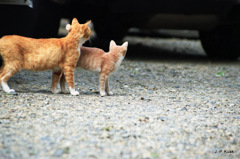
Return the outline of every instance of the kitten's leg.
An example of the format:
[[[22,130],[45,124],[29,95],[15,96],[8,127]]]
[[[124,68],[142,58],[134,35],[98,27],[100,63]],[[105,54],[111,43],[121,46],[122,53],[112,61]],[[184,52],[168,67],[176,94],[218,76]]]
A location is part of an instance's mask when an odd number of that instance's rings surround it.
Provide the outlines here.
[[[68,93],[68,92],[65,87],[65,83],[66,81],[65,76],[63,73],[60,79],[60,84],[61,92],[66,93],[64,94]]]
[[[107,77],[107,75],[103,73],[101,73],[100,76],[100,83],[99,81],[100,85],[100,95],[102,96],[106,96],[106,91],[105,90],[106,86],[105,88]]]
[[[72,95],[79,95],[79,92],[75,90],[74,85],[74,68],[72,67],[64,67],[64,74],[69,87],[69,90]]]
[[[10,88],[7,83],[7,82],[9,79],[11,77],[16,74],[19,70],[17,69],[19,68],[16,64],[12,64],[10,65],[6,65],[1,69],[0,80],[3,90],[7,93],[15,93],[15,90],[14,89],[10,89]]]
[[[57,85],[62,73],[61,69],[60,71],[53,71],[52,78],[52,85],[51,89],[52,93],[57,94],[55,93],[59,93],[60,92],[56,90]]]
[[[112,96],[113,94],[114,93],[110,91],[109,86],[109,82],[108,84],[109,77],[108,77],[105,84],[105,90],[107,93],[107,95]]]

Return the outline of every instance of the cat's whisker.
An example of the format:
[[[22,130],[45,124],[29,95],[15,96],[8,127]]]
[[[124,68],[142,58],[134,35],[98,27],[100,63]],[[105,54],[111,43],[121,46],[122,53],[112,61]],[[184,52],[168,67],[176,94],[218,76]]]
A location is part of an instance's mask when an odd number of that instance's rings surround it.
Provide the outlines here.
[[[92,43],[91,36],[88,41],[89,41],[90,46],[94,45]]]

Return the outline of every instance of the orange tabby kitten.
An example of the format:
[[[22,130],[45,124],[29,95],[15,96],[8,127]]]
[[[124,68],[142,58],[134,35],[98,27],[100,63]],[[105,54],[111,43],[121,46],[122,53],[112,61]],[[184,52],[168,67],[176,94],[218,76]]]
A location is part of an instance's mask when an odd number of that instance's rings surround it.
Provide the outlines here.
[[[100,92],[101,96],[109,95],[113,95],[109,88],[108,79],[109,75],[114,72],[118,69],[127,52],[128,42],[126,42],[121,46],[117,46],[113,39],[110,43],[110,49],[108,53],[106,53],[101,49],[97,48],[81,47],[81,54],[76,67],[82,68],[83,69],[92,71],[97,72],[100,74]],[[64,74],[61,78],[60,80],[60,84],[61,90],[63,93],[67,93],[65,89],[65,81]],[[72,30],[70,25],[67,25],[66,28],[70,33]]]
[[[113,39],[110,43],[110,50],[107,54],[101,49],[97,48],[81,47],[81,55],[79,59],[76,67],[82,68],[83,69],[92,71],[97,72],[100,74],[100,95],[103,96],[108,95],[112,95],[114,94],[110,91],[108,82],[108,78],[110,74],[117,71],[120,65],[126,54],[128,45],[128,42],[126,42],[122,45],[121,46],[117,46]],[[60,80],[60,84],[62,92],[66,93],[65,86],[65,81],[64,74],[61,78]]]
[[[14,75],[21,70],[29,70],[38,71],[49,70],[53,70],[53,75],[52,92],[55,93],[55,88],[54,90],[55,82],[58,82],[63,70],[66,77],[67,82],[69,86],[70,93],[73,95],[77,95],[80,93],[75,90],[74,85],[74,71],[80,54],[79,49],[85,41],[89,39],[91,32],[90,28],[88,26],[90,21],[84,24],[79,24],[77,19],[75,17],[72,21],[72,30],[66,37],[57,39],[58,38],[44,39],[36,39],[19,36],[15,35],[9,36],[5,36],[0,39],[0,53],[4,62],[4,63],[0,70],[0,82],[4,91],[8,93],[15,93],[14,89],[10,89],[7,83],[8,79]]]

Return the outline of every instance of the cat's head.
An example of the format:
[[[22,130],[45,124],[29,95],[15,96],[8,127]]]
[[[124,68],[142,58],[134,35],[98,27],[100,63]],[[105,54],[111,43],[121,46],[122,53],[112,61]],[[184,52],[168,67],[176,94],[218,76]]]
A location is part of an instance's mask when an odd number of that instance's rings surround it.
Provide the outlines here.
[[[128,42],[127,41],[125,42],[121,45],[116,45],[116,44],[112,39],[110,42],[109,50],[110,52],[114,52],[118,54],[120,54],[124,56],[126,55],[127,50],[128,46]]]
[[[79,33],[81,38],[85,38],[84,39],[86,42],[90,37],[91,33],[91,29],[90,29],[89,25],[91,21],[89,21],[84,24],[79,24],[78,20],[75,18],[73,18],[71,26],[70,24],[68,24],[66,25],[66,29],[70,32],[68,33],[75,32]]]

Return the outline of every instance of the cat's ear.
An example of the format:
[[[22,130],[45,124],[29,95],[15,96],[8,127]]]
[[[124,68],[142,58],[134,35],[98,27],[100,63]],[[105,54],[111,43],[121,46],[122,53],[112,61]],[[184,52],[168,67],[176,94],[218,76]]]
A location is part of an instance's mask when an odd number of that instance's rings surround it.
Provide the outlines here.
[[[72,23],[72,25],[77,23],[78,24],[79,23],[77,19],[75,18],[73,18]]]
[[[84,24],[83,24],[82,28],[84,31],[87,27],[88,28],[89,25],[91,21],[90,19],[89,21]]]
[[[91,22],[91,20],[89,20],[89,21],[84,24],[84,25],[88,26]]]
[[[110,46],[109,49],[112,50],[110,49],[114,47],[117,46],[115,42],[113,41],[115,40],[111,40],[110,42]]]
[[[66,29],[69,33],[71,30],[72,29],[70,24],[68,24],[66,25]]]
[[[128,42],[127,41],[123,43],[122,45],[127,51],[128,46]]]

